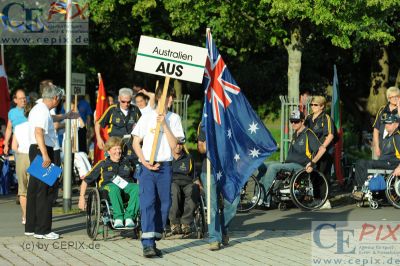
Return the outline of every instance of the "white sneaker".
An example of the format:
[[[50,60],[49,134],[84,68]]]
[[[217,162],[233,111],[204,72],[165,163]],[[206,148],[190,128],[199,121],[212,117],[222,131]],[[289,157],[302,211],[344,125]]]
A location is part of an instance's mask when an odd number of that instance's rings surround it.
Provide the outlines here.
[[[123,221],[120,219],[116,219],[114,222],[114,228],[123,228],[124,226]]]
[[[319,208],[322,209],[332,209],[331,204],[329,200],[325,200],[327,201]]]
[[[28,236],[32,236],[36,233],[32,232],[24,232],[24,235]]]
[[[59,238],[59,234],[52,232],[49,233],[44,235],[38,234],[34,234],[34,237],[38,239],[40,239],[55,240]]]
[[[132,228],[134,228],[136,226],[134,222],[131,218],[127,218],[126,220],[125,218],[125,227]]]

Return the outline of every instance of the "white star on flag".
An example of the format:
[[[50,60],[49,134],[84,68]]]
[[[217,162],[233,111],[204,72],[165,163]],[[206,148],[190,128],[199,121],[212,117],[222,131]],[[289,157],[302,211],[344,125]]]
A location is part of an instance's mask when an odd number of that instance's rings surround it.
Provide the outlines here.
[[[251,134],[256,133],[256,132],[259,128],[257,127],[258,123],[255,123],[253,120],[252,124],[248,125],[250,126],[248,130],[249,130]]]
[[[220,170],[217,174],[217,177],[216,175],[218,182],[222,176],[222,172]]]
[[[204,117],[208,117],[207,113],[204,113]]]
[[[232,137],[232,133],[231,129],[228,129],[227,131],[227,135],[230,140]]]
[[[258,149],[254,148],[251,150],[250,149],[250,154],[249,155],[253,157],[254,159],[254,157],[258,157],[260,153],[260,151]]]
[[[238,160],[240,160],[240,158],[239,154],[235,154],[234,159],[237,163]]]

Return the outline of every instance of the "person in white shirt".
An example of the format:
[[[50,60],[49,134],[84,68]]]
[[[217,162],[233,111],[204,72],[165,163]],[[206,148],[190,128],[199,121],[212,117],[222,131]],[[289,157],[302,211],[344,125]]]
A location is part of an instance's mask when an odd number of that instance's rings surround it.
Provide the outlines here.
[[[54,148],[58,140],[54,128],[53,119],[50,113],[51,109],[58,105],[63,95],[63,90],[52,84],[48,84],[43,88],[42,97],[42,101],[36,104],[29,113],[28,121],[29,125],[29,139],[30,143],[29,154],[29,158],[32,163],[37,155],[41,155],[43,159],[42,167],[47,168],[54,162]],[[32,235],[36,238],[41,239],[58,239],[59,235],[51,231],[52,219],[52,207],[54,195],[54,188],[41,181],[34,176],[31,176],[28,186],[27,197],[27,205],[25,231],[25,235]],[[75,118],[77,113],[69,113],[64,115],[59,119],[66,118]]]
[[[177,138],[184,137],[180,116],[167,110],[173,103],[173,89],[169,87],[164,112],[159,115],[156,110],[152,110],[141,117],[132,132],[134,136],[133,146],[134,150],[140,161],[141,165],[138,175],[140,194],[141,221],[143,254],[145,257],[162,256],[162,252],[156,248],[155,240],[160,239],[166,224],[171,203],[172,162],[173,158],[172,151],[177,145]],[[152,166],[149,162],[155,133],[155,129],[158,122],[161,123],[160,133],[155,154],[155,161]],[[161,97],[163,87],[159,87],[155,97],[157,103]],[[143,141],[143,146],[140,145]]]

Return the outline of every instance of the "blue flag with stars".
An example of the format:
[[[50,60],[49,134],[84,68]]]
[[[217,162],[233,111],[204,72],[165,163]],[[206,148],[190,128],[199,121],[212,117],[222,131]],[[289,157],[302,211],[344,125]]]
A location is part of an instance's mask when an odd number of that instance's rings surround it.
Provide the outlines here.
[[[277,150],[277,146],[275,141],[268,130],[252,108],[227,68],[212,39],[211,32],[207,30],[206,42],[206,46],[208,53],[203,81],[203,85],[205,89],[205,99],[202,122],[203,129],[206,134],[207,156],[211,162],[213,175],[222,191],[224,198],[231,202],[239,195],[241,189],[247,181],[249,177],[267,157]]]

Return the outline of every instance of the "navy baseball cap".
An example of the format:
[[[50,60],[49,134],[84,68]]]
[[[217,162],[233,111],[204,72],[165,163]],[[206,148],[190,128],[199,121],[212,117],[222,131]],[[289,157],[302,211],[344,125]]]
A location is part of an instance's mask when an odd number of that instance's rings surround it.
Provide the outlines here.
[[[383,120],[384,124],[390,124],[394,123],[399,122],[399,116],[395,114],[389,114],[385,117],[387,118]]]

